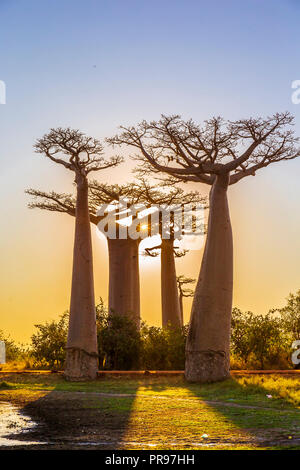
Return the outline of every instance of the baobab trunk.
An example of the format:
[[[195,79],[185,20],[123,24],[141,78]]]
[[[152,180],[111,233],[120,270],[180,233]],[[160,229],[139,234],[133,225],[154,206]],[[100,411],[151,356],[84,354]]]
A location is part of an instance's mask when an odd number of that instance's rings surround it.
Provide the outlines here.
[[[177,283],[176,276],[176,271],[174,255],[174,241],[171,239],[162,239],[161,246],[161,290],[162,312],[162,326],[166,327],[168,324],[173,327],[181,327],[181,317]]]
[[[130,238],[124,239],[111,239],[107,238],[109,255],[109,314],[126,315],[134,321],[138,329],[140,328],[140,293],[139,270],[139,244],[140,240],[134,240]]]
[[[97,375],[98,363],[96,320],[94,290],[93,271],[92,248],[90,223],[88,201],[88,183],[86,177],[77,174],[76,178],[77,194],[75,228],[75,235],[73,259],[72,287],[71,294],[70,317],[66,353],[65,377],[70,380],[94,379]]]
[[[230,375],[230,357],[229,353],[230,345],[230,330],[232,303],[233,275],[233,253],[232,232],[227,197],[227,191],[229,179],[229,174],[216,176],[210,192],[210,209],[207,238],[199,278],[195,292],[192,308],[191,318],[186,348],[186,363],[185,374],[187,380],[198,382],[212,382],[225,379]]]

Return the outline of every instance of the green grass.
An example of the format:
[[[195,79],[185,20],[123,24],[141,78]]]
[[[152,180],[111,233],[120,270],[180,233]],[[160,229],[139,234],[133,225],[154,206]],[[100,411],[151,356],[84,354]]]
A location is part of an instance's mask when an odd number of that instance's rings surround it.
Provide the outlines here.
[[[14,389],[15,387],[15,386],[4,381],[0,382],[0,390],[5,390]]]
[[[288,448],[299,449],[300,429],[300,388],[299,379],[291,377],[286,378],[278,375],[264,376],[244,376],[219,383],[202,385],[186,383],[182,377],[164,377],[132,379],[123,377],[102,378],[92,382],[73,383],[67,382],[60,375],[20,375],[12,374],[5,377],[5,386],[0,387],[0,399],[17,400],[20,396],[27,402],[34,401],[41,396],[52,397],[52,405],[56,399],[52,392],[66,392],[59,394],[59,399],[69,403],[73,400],[80,400],[79,408],[105,420],[104,426],[108,426],[108,435],[122,420],[122,430],[118,432],[119,448],[139,448],[172,449],[224,449]],[[202,438],[203,434],[207,434],[208,438]],[[75,394],[70,392],[85,392]]]
[[[181,397],[186,397],[191,394],[202,399],[226,401],[243,404],[259,404],[266,407],[296,406],[300,406],[300,385],[299,378],[283,377],[279,375],[265,376],[246,376],[227,380],[223,382],[212,384],[189,384],[181,377],[164,377],[133,379],[122,377],[105,378],[90,382],[68,382],[60,375],[41,375],[32,373],[21,375],[13,374],[6,376],[5,385],[20,390],[30,390],[78,392],[114,393],[125,394],[136,393],[137,387],[140,394],[149,396],[160,395],[170,397],[174,396]],[[272,399],[267,398],[267,395],[272,395]]]

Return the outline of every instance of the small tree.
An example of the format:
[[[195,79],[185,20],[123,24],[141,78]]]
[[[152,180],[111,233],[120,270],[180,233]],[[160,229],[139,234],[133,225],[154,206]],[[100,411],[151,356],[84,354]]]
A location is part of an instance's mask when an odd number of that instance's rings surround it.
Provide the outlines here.
[[[264,369],[266,364],[277,364],[283,353],[287,352],[287,347],[286,338],[281,323],[280,318],[272,311],[265,315],[254,315],[251,311],[244,312],[234,307],[232,314],[232,330],[231,337],[232,349],[235,355],[241,359],[247,364],[250,358],[254,358],[259,364],[261,369]]]
[[[286,306],[280,309],[273,310],[280,315],[282,326],[286,333],[290,338],[291,342],[295,340],[300,340],[300,289],[294,294],[290,293],[288,297]]]
[[[101,346],[99,349],[99,353],[100,363],[104,369],[115,370],[130,370],[139,368],[140,354],[140,348],[141,344],[139,331],[137,330],[135,322],[129,316],[113,314],[102,319],[102,322],[98,326],[98,339]]]
[[[251,328],[252,342],[253,343],[252,352],[259,362],[261,369],[264,369],[266,362],[272,363],[278,360],[283,345],[282,342],[282,331],[279,319],[273,316],[272,311],[265,315],[253,315]]]
[[[247,364],[248,359],[250,355],[253,350],[253,341],[255,341],[255,337],[252,333],[253,319],[253,313],[249,311],[243,313],[239,308],[234,308],[232,312],[231,327],[231,339],[232,349],[235,355],[241,359]]]
[[[183,298],[186,297],[193,297],[194,295],[194,290],[186,287],[183,287],[189,284],[193,284],[197,281],[196,280],[192,278],[188,278],[183,275],[179,275],[178,277],[177,275],[177,285],[179,293],[179,298],[181,317],[181,321],[182,325],[184,324],[183,311]]]
[[[0,332],[0,341],[4,341],[5,345],[6,357],[6,361],[13,361],[18,359],[23,355],[25,354],[25,351],[22,345],[21,346],[17,345],[13,339],[12,340],[10,336],[5,335],[3,331],[1,329]]]
[[[35,360],[39,365],[49,367],[53,369],[59,369],[63,368],[65,360],[65,351],[67,339],[69,316],[67,312],[60,316],[59,321],[53,321],[35,325],[35,327],[38,331],[31,336],[31,353]]]
[[[141,368],[149,370],[183,370],[185,359],[185,344],[187,332],[187,327],[175,328],[173,326],[169,325],[163,328],[148,325],[144,324],[141,329],[141,339],[142,343],[141,350]]]

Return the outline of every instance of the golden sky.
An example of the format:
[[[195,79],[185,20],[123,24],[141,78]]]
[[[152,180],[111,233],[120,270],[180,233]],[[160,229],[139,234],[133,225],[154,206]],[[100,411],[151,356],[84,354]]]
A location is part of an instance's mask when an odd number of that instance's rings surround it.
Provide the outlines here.
[[[72,174],[33,152],[34,141],[54,126],[77,128],[100,139],[114,135],[121,124],[133,125],[144,119],[158,119],[161,113],[182,115],[184,119],[193,118],[197,123],[218,115],[231,120],[254,116],[266,116],[287,110],[295,116],[295,133],[300,136],[300,107],[291,102],[292,82],[300,78],[299,59],[299,2],[276,0],[181,1],[165,0],[139,1],[72,0],[72,9],[69,1],[51,0],[0,1],[1,28],[0,32],[1,56],[0,80],[5,82],[7,93],[6,105],[0,104],[0,241],[1,257],[0,280],[0,328],[17,340],[28,342],[36,323],[56,318],[69,307],[74,220],[67,215],[28,210],[24,190],[29,187],[60,192],[73,192]],[[300,289],[300,210],[300,159],[273,165],[262,170],[254,177],[250,176],[231,188],[229,194],[234,236],[234,305],[258,313],[283,305],[288,293]],[[142,317],[151,324],[160,325],[159,259],[148,261],[141,259]],[[105,244],[93,233],[96,296],[107,300],[107,252]],[[202,253],[192,251],[176,262],[178,273],[198,277]],[[104,172],[96,176],[99,181],[123,182],[132,179],[127,162],[111,173]],[[189,318],[190,300],[185,301],[185,320]],[[199,192],[206,192],[208,188],[199,184]],[[187,185],[186,189],[195,189],[195,185]]]
[[[270,308],[283,305],[286,296],[300,287],[300,218],[296,197],[299,190],[296,162],[283,162],[264,169],[255,177],[250,177],[230,188],[229,195],[234,237],[234,306],[264,314]],[[0,282],[2,294],[0,299],[1,319],[1,328],[18,341],[27,342],[32,334],[34,324],[55,318],[69,307],[74,226],[74,219],[67,215],[27,209],[26,202],[30,199],[20,191],[15,198],[15,212],[1,214],[5,222],[1,237],[3,249],[2,253]],[[160,303],[160,260],[140,257],[142,318],[151,324],[160,325],[161,318]],[[107,303],[108,281],[108,266],[106,241],[97,234],[92,225],[94,256],[95,284],[96,298],[102,297]],[[47,173],[47,183],[39,184],[41,188],[63,191],[73,191],[72,174],[42,157],[35,157],[41,159],[45,170],[41,175],[43,182]],[[193,277],[198,277],[202,251],[191,251],[184,257],[176,261],[178,273]],[[127,179],[124,164],[114,171],[114,180]],[[204,194],[209,189],[204,184],[184,186],[197,189]],[[188,321],[191,302],[189,298],[185,302],[185,320]],[[110,175],[106,171],[98,174],[99,180],[104,180]],[[281,181],[289,177],[289,190]]]

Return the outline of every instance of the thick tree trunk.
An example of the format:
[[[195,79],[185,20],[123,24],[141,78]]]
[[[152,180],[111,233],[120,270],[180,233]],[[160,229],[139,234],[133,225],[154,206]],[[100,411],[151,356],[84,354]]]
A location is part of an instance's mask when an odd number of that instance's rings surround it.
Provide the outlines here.
[[[96,377],[98,368],[98,358],[95,305],[94,292],[93,269],[91,231],[90,225],[88,201],[88,186],[87,179],[82,176],[76,176],[77,192],[76,214],[75,227],[75,236],[73,258],[73,269],[69,326],[66,355],[65,373],[65,377],[70,380],[77,380],[92,379]]]
[[[232,304],[233,272],[233,255],[232,232],[227,197],[229,175],[221,175],[216,177],[210,193],[210,209],[207,238],[199,277],[193,302],[190,324],[186,348],[186,364],[185,373],[187,380],[198,382],[212,382],[225,379],[230,375],[230,328]]]
[[[166,327],[168,324],[173,327],[181,327],[181,317],[176,275],[176,271],[174,253],[174,240],[162,239],[161,248],[161,290],[162,312],[162,326]]]
[[[109,314],[126,315],[133,320],[139,330],[140,324],[140,294],[139,271],[139,244],[140,240],[134,240],[130,238],[126,239],[108,239],[109,263]]]

